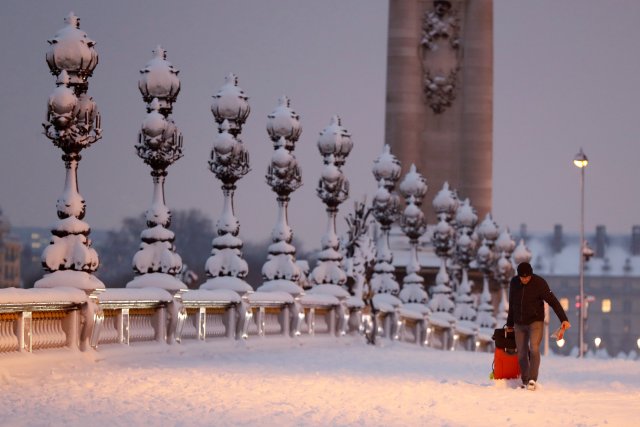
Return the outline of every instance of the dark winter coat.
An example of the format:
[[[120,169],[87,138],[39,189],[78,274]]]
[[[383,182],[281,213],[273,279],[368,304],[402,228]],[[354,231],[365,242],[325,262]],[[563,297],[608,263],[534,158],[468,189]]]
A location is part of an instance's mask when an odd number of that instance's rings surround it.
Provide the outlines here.
[[[509,309],[507,321],[507,327],[513,327],[514,323],[528,325],[535,321],[544,321],[544,302],[546,301],[556,314],[561,321],[569,321],[559,302],[550,289],[546,281],[540,276],[533,274],[531,279],[526,285],[522,284],[518,276],[512,277],[509,288]]]

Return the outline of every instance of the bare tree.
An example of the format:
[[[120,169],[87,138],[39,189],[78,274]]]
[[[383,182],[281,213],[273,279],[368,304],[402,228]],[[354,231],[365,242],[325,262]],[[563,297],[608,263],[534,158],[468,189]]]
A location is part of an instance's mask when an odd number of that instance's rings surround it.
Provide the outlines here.
[[[367,310],[370,314],[372,323],[369,331],[365,326],[365,334],[368,344],[376,344],[377,322],[377,310],[373,302],[374,293],[370,281],[373,274],[375,262],[375,248],[368,234],[370,222],[371,207],[367,207],[366,201],[354,203],[354,212],[349,214],[346,219],[348,230],[341,243],[347,259],[347,274],[348,278],[347,283],[351,295],[361,295]]]

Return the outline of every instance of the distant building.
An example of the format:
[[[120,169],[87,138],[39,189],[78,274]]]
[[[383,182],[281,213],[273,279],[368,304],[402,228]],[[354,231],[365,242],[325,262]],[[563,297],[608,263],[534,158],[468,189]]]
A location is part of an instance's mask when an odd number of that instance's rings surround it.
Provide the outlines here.
[[[599,225],[593,234],[587,233],[586,238],[595,255],[585,264],[584,292],[590,299],[585,327],[585,340],[589,350],[596,350],[596,342],[612,356],[633,351],[640,353],[640,225],[633,226],[630,235],[608,235],[605,226]],[[544,277],[567,313],[572,326],[565,336],[563,347],[552,341],[549,346],[554,353],[570,354],[578,348],[578,311],[576,298],[579,294],[579,235],[564,233],[561,225],[556,225],[550,233],[529,232],[524,224],[514,236],[516,243],[523,237],[533,256],[531,261],[535,273]],[[430,241],[433,230],[430,226],[420,242],[419,259],[427,288],[434,284],[439,263]],[[409,254],[408,239],[396,228],[392,228],[390,239],[398,281],[401,285]],[[471,263],[470,279],[475,283],[473,289],[476,296],[481,290],[482,276]],[[496,309],[499,302],[498,284],[490,280],[490,287]],[[550,331],[555,330],[560,324],[554,313],[550,314]]]
[[[22,246],[20,242],[9,234],[11,227],[9,222],[0,209],[0,288],[13,287],[20,287],[21,283],[20,265]]]
[[[598,224],[594,234],[587,234],[586,238],[595,255],[585,264],[585,275],[584,288],[585,296],[592,297],[589,303],[585,328],[585,340],[590,350],[596,350],[596,338],[600,349],[606,349],[611,356],[615,356],[620,352],[638,351],[640,344],[640,225],[633,226],[630,235],[608,235],[605,226]],[[562,349],[553,344],[553,352],[568,354],[578,345],[578,310],[576,298],[579,294],[579,236],[575,234],[564,234],[560,225],[556,225],[553,234],[531,234],[526,242],[533,255],[532,263],[535,272],[545,277],[563,306],[573,327],[566,335],[566,342]],[[553,314],[551,320],[551,330],[558,326],[558,321]]]
[[[51,233],[49,229],[40,227],[13,227],[12,232],[21,243],[23,248],[21,259],[21,281],[22,287],[32,287],[34,282],[42,277],[44,271],[42,267],[41,256],[42,252],[49,244],[51,237]]]

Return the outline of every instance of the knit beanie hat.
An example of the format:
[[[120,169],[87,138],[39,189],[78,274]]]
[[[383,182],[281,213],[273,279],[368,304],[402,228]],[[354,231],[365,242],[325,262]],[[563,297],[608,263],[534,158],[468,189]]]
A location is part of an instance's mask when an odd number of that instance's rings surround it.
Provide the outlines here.
[[[533,272],[532,266],[527,262],[522,262],[517,266],[517,270],[518,276],[522,277],[531,276]]]

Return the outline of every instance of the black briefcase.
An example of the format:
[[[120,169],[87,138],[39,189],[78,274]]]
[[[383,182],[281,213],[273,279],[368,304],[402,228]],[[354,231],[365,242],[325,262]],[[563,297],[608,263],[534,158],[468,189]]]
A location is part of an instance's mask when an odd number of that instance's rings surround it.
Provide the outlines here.
[[[501,328],[497,329],[494,329],[494,333],[492,337],[495,343],[495,348],[499,348],[510,354],[515,353],[516,351],[515,333],[512,331],[508,333],[506,328]]]

